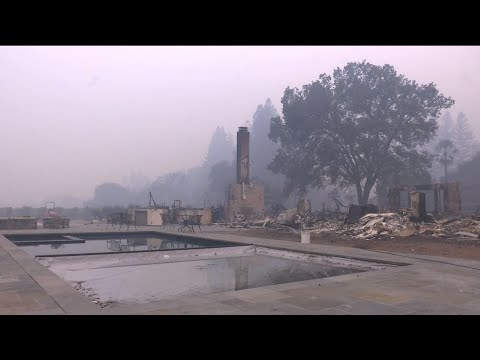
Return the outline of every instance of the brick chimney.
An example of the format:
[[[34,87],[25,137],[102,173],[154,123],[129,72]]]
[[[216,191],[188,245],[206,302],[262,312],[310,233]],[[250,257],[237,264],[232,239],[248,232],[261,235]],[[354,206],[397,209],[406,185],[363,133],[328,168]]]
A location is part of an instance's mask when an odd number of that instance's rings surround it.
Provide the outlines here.
[[[237,134],[237,183],[240,184],[242,183],[247,184],[249,183],[249,132],[247,127],[239,127]]]

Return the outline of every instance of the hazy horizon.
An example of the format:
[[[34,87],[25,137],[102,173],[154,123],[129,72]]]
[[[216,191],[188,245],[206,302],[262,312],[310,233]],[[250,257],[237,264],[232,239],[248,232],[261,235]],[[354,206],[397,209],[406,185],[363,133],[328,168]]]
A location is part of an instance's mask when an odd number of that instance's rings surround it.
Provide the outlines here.
[[[442,93],[453,98],[456,104],[449,110],[455,115],[460,111],[465,113],[477,136],[480,132],[480,110],[476,99],[480,81],[476,68],[480,61],[480,47],[404,47],[286,46],[132,47],[6,47],[0,48],[0,115],[2,126],[0,143],[2,175],[0,179],[0,206],[41,206],[45,200],[55,201],[66,196],[87,200],[92,197],[95,186],[105,182],[121,182],[134,171],[142,173],[152,181],[169,172],[200,166],[204,160],[211,137],[217,126],[223,126],[228,133],[235,134],[237,127],[251,120],[257,106],[269,98],[281,114],[281,98],[286,87],[298,87],[313,81],[322,73],[332,73],[335,67],[343,67],[348,62],[366,60],[377,65],[390,64],[401,74],[420,83],[434,82]]]

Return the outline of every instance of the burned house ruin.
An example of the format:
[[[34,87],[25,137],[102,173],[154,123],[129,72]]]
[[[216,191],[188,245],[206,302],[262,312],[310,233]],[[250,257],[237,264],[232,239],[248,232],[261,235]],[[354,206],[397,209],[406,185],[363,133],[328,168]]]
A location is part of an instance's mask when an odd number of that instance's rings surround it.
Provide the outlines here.
[[[248,219],[263,218],[264,214],[264,188],[263,184],[251,184],[249,176],[249,132],[247,127],[240,127],[237,133],[237,160],[236,183],[229,185],[226,198],[225,211],[226,218],[231,221],[238,219]]]
[[[441,184],[439,183],[433,184],[389,187],[388,192],[388,208],[391,210],[396,210],[402,207],[412,208],[412,202],[410,194],[416,192],[421,192],[426,194],[426,207],[434,213],[443,213],[455,215],[461,213],[461,202],[459,184],[458,182],[451,182],[453,183]],[[407,192],[406,197],[407,203],[402,206],[401,199],[402,192]]]

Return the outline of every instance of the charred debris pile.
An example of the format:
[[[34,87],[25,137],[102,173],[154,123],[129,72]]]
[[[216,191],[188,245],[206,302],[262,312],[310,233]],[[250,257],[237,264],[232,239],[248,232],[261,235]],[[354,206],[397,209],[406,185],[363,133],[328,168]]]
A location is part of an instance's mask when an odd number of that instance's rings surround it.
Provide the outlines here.
[[[424,236],[436,238],[457,238],[480,239],[480,216],[475,215],[467,216],[459,215],[455,216],[426,214],[421,220],[412,215],[412,209],[401,209],[394,211],[379,212],[374,206],[368,207],[351,206],[348,214],[337,212],[316,212],[306,211],[302,212],[297,209],[289,209],[282,212],[276,217],[269,217],[259,220],[249,220],[238,218],[233,222],[217,224],[234,228],[260,229],[273,231],[299,233],[303,230],[309,231],[313,234],[330,233],[358,239],[365,239]]]

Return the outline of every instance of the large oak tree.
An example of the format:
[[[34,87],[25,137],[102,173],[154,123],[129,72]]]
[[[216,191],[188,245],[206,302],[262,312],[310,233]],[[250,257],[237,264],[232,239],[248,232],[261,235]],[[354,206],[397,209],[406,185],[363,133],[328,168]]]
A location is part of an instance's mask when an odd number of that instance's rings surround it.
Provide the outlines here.
[[[428,163],[430,155],[419,149],[434,137],[437,129],[437,120],[442,110],[450,107],[455,103],[452,99],[441,94],[433,83],[421,85],[397,73],[391,65],[377,66],[364,61],[350,63],[334,70],[333,76],[322,74],[319,79],[300,88],[286,88],[282,100],[282,115],[272,119],[269,137],[281,145],[270,167],[273,171],[287,175],[287,191],[304,192],[308,186],[322,187],[328,183],[345,187],[352,186],[356,188],[359,204],[367,204],[370,193],[377,180],[416,158]]]

